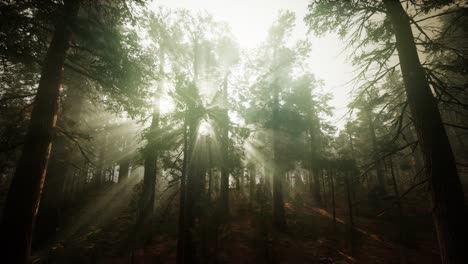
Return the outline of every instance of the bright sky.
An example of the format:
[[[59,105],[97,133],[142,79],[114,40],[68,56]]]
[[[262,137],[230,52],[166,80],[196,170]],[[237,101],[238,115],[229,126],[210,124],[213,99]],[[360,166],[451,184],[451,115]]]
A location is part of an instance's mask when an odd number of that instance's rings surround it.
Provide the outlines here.
[[[307,29],[303,19],[307,12],[308,0],[157,0],[152,4],[155,6],[165,6],[171,8],[183,8],[194,11],[206,11],[212,14],[216,20],[227,22],[231,27],[232,31],[242,48],[252,48],[257,46],[266,39],[268,29],[275,20],[280,10],[289,10],[296,13],[296,30],[293,37],[298,39],[303,38],[307,31]],[[352,66],[344,61],[346,56],[343,51],[345,44],[334,35],[329,35],[322,38],[318,38],[311,36],[312,44],[312,49],[311,58],[309,64],[312,71],[316,76],[325,81],[325,89],[333,94],[334,98],[331,103],[335,108],[333,122],[341,128],[344,124],[344,120],[340,118],[346,113],[346,107],[350,97],[351,85],[344,85],[353,77],[352,72]]]

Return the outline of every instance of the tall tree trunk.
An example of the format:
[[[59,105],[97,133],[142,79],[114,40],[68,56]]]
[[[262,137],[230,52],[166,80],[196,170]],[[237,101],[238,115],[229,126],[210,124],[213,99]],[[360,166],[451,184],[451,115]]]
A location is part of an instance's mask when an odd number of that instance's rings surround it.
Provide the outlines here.
[[[193,113],[196,112],[195,105],[188,103],[185,120],[186,128],[186,132],[184,132],[184,153],[187,155],[184,158],[183,170],[185,173],[185,183],[183,207],[183,215],[178,219],[183,221],[180,223],[178,247],[178,254],[177,263],[196,263],[197,261],[194,237],[196,219],[199,215],[199,203],[203,187],[203,181],[204,171],[199,166],[198,160],[194,160],[195,156],[193,155],[196,141],[196,130],[198,121]]]
[[[151,125],[150,125],[148,141],[144,155],[144,169],[143,186],[140,207],[140,215],[138,221],[140,227],[136,228],[144,228],[150,226],[153,218],[154,209],[155,203],[156,179],[158,171],[157,163],[159,154],[157,133],[158,133],[160,118],[160,98],[163,91],[163,81],[161,80],[158,85],[158,89],[154,95],[154,104]],[[164,77],[164,69],[165,57],[164,50],[161,46],[159,50],[159,76]]]
[[[41,206],[38,212],[36,225],[34,233],[33,246],[55,241],[61,220],[59,218],[63,206],[64,206],[66,198],[70,198],[70,193],[75,193],[75,188],[69,192],[64,191],[65,181],[70,176],[75,181],[78,175],[68,175],[70,166],[69,163],[75,163],[79,160],[70,141],[66,139],[64,135],[60,135],[55,138],[52,143],[54,147],[52,148],[47,170],[46,177],[41,199]],[[84,101],[82,79],[78,78],[73,84],[69,86],[66,92],[66,100],[62,108],[64,112],[60,112],[61,117],[57,122],[57,126],[69,132],[81,132],[79,127]]]
[[[157,168],[157,154],[146,154],[144,162],[144,166],[143,185],[140,203],[140,212],[138,221],[139,225],[143,225],[147,227],[150,223],[153,215],[155,195],[156,180]]]
[[[205,171],[201,168],[199,163],[195,161],[196,162],[190,163],[188,168],[189,172],[187,179],[186,197],[185,204],[185,220],[184,239],[184,243],[185,247],[183,251],[184,253],[184,263],[194,263],[194,264],[198,262],[197,254],[196,250],[197,248],[194,237],[195,237],[195,226],[197,218],[201,218],[201,208],[200,199],[202,195],[204,183],[203,181],[205,173]]]
[[[221,167],[221,209],[221,213],[229,212],[229,180],[228,159],[228,155],[229,147],[228,149],[229,137],[229,122],[228,109],[225,109],[223,112],[221,128],[222,132],[221,137],[221,149],[223,160]],[[224,102],[226,105],[228,102],[228,93],[227,88],[228,78],[228,74],[226,74],[223,85],[223,89],[222,93]]]
[[[189,100],[186,104],[186,108],[184,124],[184,160],[183,169],[185,173],[185,184],[182,216],[178,219],[183,221],[179,223],[179,235],[178,246],[177,263],[197,263],[196,251],[196,247],[194,243],[195,222],[199,212],[198,207],[199,200],[203,186],[203,179],[204,171],[199,170],[198,166],[192,164],[193,158],[193,154],[196,141],[196,134],[197,126],[199,122],[197,114],[197,107],[196,102]],[[198,91],[198,40],[194,40],[194,58],[193,65],[194,71],[195,95]]]
[[[378,185],[377,186],[378,194],[381,195],[385,194],[385,180],[382,161],[380,160],[379,156],[379,152],[376,134],[375,129],[374,122],[372,118],[372,111],[370,107],[369,106],[365,111],[365,115],[366,115],[369,127],[369,133],[371,138],[372,148],[372,156],[374,164],[376,171]]]
[[[54,147],[52,151],[47,170],[45,182],[41,198],[41,205],[37,217],[35,225],[33,244],[33,248],[40,248],[41,246],[56,240],[56,233],[59,223],[59,211],[62,206],[62,202],[68,197],[64,197],[63,194],[68,192],[63,192],[67,176],[68,167],[67,163],[69,160],[69,151],[66,140],[63,136],[58,136],[53,142]]]
[[[188,145],[188,138],[189,134],[188,129],[188,108],[186,108],[185,113],[184,123],[183,130],[184,128],[183,139],[183,153],[184,157],[182,163],[181,179],[180,188],[179,212],[178,227],[177,252],[176,259],[176,263],[180,264],[184,263],[185,237],[185,211],[186,206],[185,202],[186,198],[186,188],[187,166],[189,158]]]
[[[438,238],[442,261],[444,263],[468,263],[468,254],[466,254],[466,239],[468,235],[468,213],[461,184],[450,144],[437,106],[418,56],[411,27],[410,20],[399,0],[385,0],[384,3],[394,30],[399,58],[408,101],[417,131],[419,143],[423,154],[425,169],[432,195],[433,209],[433,215]]]
[[[284,176],[280,165],[281,161],[280,156],[281,149],[280,151],[279,124],[279,113],[280,109],[279,100],[279,87],[275,80],[273,84],[273,99],[274,97],[273,106],[272,118],[273,138],[273,202],[273,220],[275,228],[279,230],[284,230],[288,227],[286,225],[285,214],[284,202],[283,195],[283,190]]]
[[[4,263],[27,263],[29,259],[33,228],[37,213],[51,148],[51,143],[55,129],[61,87],[64,62],[71,35],[70,22],[76,18],[79,7],[79,1],[65,1],[64,20],[57,23],[54,34],[46,55],[36,96],[29,126],[25,139],[22,154],[18,162],[15,174],[10,186],[4,209],[1,226],[0,251]]]

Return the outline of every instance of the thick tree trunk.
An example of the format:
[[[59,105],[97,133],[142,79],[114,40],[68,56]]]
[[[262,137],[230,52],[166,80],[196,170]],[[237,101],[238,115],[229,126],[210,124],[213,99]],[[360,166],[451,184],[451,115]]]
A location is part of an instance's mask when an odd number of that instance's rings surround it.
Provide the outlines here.
[[[148,225],[151,221],[153,215],[155,195],[156,182],[157,166],[157,155],[148,155],[144,161],[144,169],[143,184],[141,200],[140,205],[140,210],[139,223],[144,225]]]
[[[196,263],[196,256],[195,247],[193,239],[193,227],[195,223],[196,211],[197,199],[198,178],[197,172],[191,164],[192,162],[194,145],[196,140],[195,135],[198,119],[195,115],[197,109],[193,101],[188,100],[186,103],[184,122],[184,158],[182,168],[182,178],[181,187],[184,187],[181,191],[181,197],[179,217],[179,224],[176,263]],[[193,63],[194,77],[193,81],[195,85],[195,89],[197,89],[198,79],[198,66],[199,46],[198,39],[195,39],[193,45],[194,58]]]
[[[65,1],[65,20],[57,24],[56,28],[43,65],[41,77],[31,116],[30,124],[26,136],[21,157],[18,162],[15,174],[11,184],[4,209],[1,227],[1,236],[0,253],[2,260],[6,263],[27,263],[29,259],[33,227],[37,213],[51,148],[51,143],[55,129],[62,78],[63,68],[71,34],[69,22],[76,17],[79,6],[78,1]]]
[[[204,171],[199,168],[197,164],[193,164],[189,168],[189,174],[187,178],[186,198],[185,203],[185,218],[184,239],[184,243],[185,247],[183,251],[184,253],[184,263],[197,263],[198,258],[197,257],[196,246],[194,237],[195,235],[196,219],[201,217],[201,208],[200,199],[203,191],[204,181],[203,183],[204,175]]]
[[[424,157],[424,164],[432,195],[433,209],[433,214],[443,263],[468,263],[468,254],[466,254],[466,240],[468,236],[468,212],[466,206],[462,186],[458,174],[453,154],[439,111],[419,59],[412,32],[409,18],[399,0],[384,0],[388,16],[393,26],[396,39],[396,43],[408,101],[417,131],[419,143]]]
[[[68,168],[66,163],[69,158],[66,139],[62,136],[58,136],[53,142],[54,147],[48,164],[46,178],[41,199],[41,204],[36,221],[34,233],[33,246],[35,248],[39,248],[43,245],[56,240],[56,232],[59,225],[59,221],[60,209],[65,198],[63,196],[66,179]]]
[[[183,195],[184,199],[182,206],[183,207],[182,216],[179,217],[179,231],[177,263],[197,263],[196,248],[194,237],[196,219],[200,214],[199,202],[203,189],[204,170],[199,167],[200,164],[195,159],[193,154],[196,141],[196,134],[197,120],[190,114],[194,112],[194,105],[189,105],[186,112],[186,121],[185,119],[186,129],[184,135],[184,159],[183,170],[185,174],[185,187]]]
[[[55,138],[52,143],[53,147],[50,157],[43,191],[41,199],[41,207],[38,214],[36,226],[34,233],[33,247],[49,242],[55,241],[57,236],[57,232],[60,227],[60,219],[62,208],[65,204],[65,200],[71,198],[70,194],[76,194],[78,184],[79,176],[69,171],[71,162],[76,164],[79,159],[75,152],[72,144],[63,134]],[[57,126],[69,132],[80,132],[80,124],[84,101],[83,90],[83,79],[77,76],[72,76],[74,81],[72,84],[68,85],[66,92],[66,100],[62,109],[64,111],[59,113],[63,117],[57,120]],[[70,190],[66,190],[66,180],[68,177],[73,183]]]

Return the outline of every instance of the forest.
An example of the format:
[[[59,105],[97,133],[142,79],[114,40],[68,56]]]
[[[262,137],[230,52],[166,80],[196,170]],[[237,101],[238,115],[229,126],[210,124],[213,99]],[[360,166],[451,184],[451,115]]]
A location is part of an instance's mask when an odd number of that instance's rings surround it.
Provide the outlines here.
[[[266,36],[252,47],[242,45],[233,25],[208,11],[169,7],[150,0],[0,0],[0,264],[84,263],[113,264],[175,263],[179,264],[266,263],[279,264],[412,263],[468,264],[468,32],[468,2],[464,0],[315,0],[287,1],[305,13],[284,9],[272,11],[268,29],[257,34],[253,17],[239,14],[237,19],[251,27],[250,35]],[[330,54],[331,48],[313,46],[313,40],[333,36],[347,46],[336,56],[352,65],[352,73],[343,72],[338,65],[332,65],[331,80],[345,78],[347,90],[340,95],[346,99],[336,104],[337,91],[310,66],[323,67],[327,63],[312,54]],[[222,5],[237,1],[219,1]],[[301,24],[304,32],[296,33]]]

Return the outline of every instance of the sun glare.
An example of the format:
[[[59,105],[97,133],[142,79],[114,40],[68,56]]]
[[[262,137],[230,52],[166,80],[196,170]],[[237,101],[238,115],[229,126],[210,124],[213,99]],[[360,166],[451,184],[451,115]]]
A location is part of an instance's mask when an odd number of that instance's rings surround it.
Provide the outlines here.
[[[308,5],[308,0],[289,1],[275,0],[258,0],[254,1],[246,0],[229,1],[209,0],[194,1],[190,0],[162,0],[151,3],[155,9],[160,6],[171,8],[183,8],[195,12],[200,12],[205,11],[213,15],[216,20],[226,22],[230,28],[241,48],[248,49],[259,47],[266,38],[268,30],[280,10],[289,10],[295,12],[296,16],[296,24],[292,39],[303,39],[307,36],[312,41],[312,50],[310,58],[307,62],[312,72],[320,79],[324,80],[326,91],[333,95],[333,100],[330,102],[334,109],[332,120],[340,129],[344,127],[345,120],[342,118],[346,113],[346,106],[349,102],[350,98],[349,94],[352,89],[352,85],[348,83],[351,79],[352,66],[344,59],[345,55],[343,51],[347,45],[336,35],[330,35],[320,38],[307,35],[307,29],[303,19],[307,10],[303,7]],[[344,73],[338,75],[337,72]]]
[[[212,126],[211,125],[208,121],[204,120],[200,122],[198,129],[198,135],[201,136],[208,136],[212,134],[213,132]]]
[[[167,114],[172,112],[175,110],[175,106],[173,100],[170,98],[163,96],[160,100],[160,110],[161,114]]]

